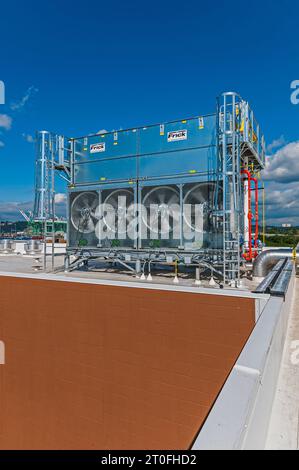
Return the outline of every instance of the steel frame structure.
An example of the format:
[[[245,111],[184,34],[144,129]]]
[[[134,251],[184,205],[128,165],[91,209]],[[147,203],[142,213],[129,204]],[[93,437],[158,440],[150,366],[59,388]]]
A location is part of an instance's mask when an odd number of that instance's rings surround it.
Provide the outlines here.
[[[70,183],[70,176],[69,159],[70,149],[68,145],[69,140],[63,136],[54,134],[47,131],[39,131],[36,135],[36,143],[35,180],[35,194],[33,214],[33,220],[38,221],[52,220],[56,218],[55,211],[55,172],[58,172],[60,176],[64,178],[67,183]]]
[[[44,251],[44,271],[47,267],[47,246],[48,226],[52,226],[51,234],[52,240],[51,263],[53,270],[54,268],[55,223],[57,219],[55,212],[55,176],[56,172],[68,183],[70,182],[69,159],[70,148],[64,143],[69,141],[63,136],[54,134],[47,131],[38,131],[36,134],[36,150],[35,173],[35,192],[34,205],[32,217],[32,223],[42,223],[43,227]]]

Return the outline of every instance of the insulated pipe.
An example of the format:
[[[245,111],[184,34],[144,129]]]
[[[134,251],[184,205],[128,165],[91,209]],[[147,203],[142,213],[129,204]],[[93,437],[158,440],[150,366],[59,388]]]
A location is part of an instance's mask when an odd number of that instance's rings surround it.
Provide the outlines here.
[[[271,268],[281,259],[286,257],[291,259],[294,255],[294,251],[289,248],[281,248],[275,249],[266,250],[259,254],[255,260],[253,266],[253,277],[265,277],[268,273]]]
[[[258,210],[258,182],[257,178],[251,177],[251,180],[254,182],[255,186],[255,228],[254,247],[257,248],[258,246],[258,221],[259,217]],[[254,256],[258,255],[257,254],[257,252],[255,250]]]
[[[245,174],[247,176],[248,184],[248,236],[249,241],[248,246],[248,252],[244,253],[243,256],[246,260],[250,261],[252,258],[252,222],[251,201],[251,174],[248,169],[243,169],[242,171],[241,169],[241,174]]]
[[[243,183],[244,193],[244,248],[248,250],[249,244],[249,226],[248,213],[249,209],[248,202],[248,191],[249,191],[247,178],[245,178]]]

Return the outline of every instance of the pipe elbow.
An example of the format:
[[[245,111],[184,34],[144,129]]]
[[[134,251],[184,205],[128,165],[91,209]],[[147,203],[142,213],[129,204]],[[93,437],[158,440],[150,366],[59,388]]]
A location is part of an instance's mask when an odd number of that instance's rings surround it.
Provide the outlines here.
[[[292,256],[293,250],[289,248],[280,248],[278,249],[272,249],[266,250],[259,254],[255,260],[253,266],[253,277],[265,277],[270,270],[279,260],[286,257],[291,258]]]

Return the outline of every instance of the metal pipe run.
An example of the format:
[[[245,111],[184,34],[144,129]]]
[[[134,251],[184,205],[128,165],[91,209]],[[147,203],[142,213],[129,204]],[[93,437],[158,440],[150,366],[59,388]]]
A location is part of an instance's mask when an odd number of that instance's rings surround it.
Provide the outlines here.
[[[266,250],[259,254],[255,260],[253,266],[253,277],[263,277],[267,275],[269,271],[280,259],[285,258],[291,258],[295,255],[293,249],[289,248],[281,248],[275,249]]]
[[[246,169],[242,169],[241,174],[247,175],[247,184],[245,197],[247,197],[247,214],[245,214],[245,218],[247,215],[248,223],[248,234],[249,235],[245,234],[246,241],[245,246],[245,248],[249,251],[246,251],[243,255],[243,256],[247,261],[251,261],[252,257],[252,221],[251,200],[251,173]],[[247,243],[248,245],[247,247],[246,245]]]

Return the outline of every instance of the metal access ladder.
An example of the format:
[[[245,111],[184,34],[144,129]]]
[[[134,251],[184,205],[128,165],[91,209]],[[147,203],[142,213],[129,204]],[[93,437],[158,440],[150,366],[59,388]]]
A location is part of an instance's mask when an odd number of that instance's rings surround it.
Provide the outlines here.
[[[238,286],[240,282],[240,225],[241,203],[241,178],[240,174],[241,156],[240,136],[239,133],[241,118],[240,105],[241,107],[241,99],[235,92],[228,92],[221,95],[220,101],[218,104],[219,118],[218,141],[219,163],[219,172],[221,173],[222,187],[222,205],[223,241],[223,277],[224,283]]]

